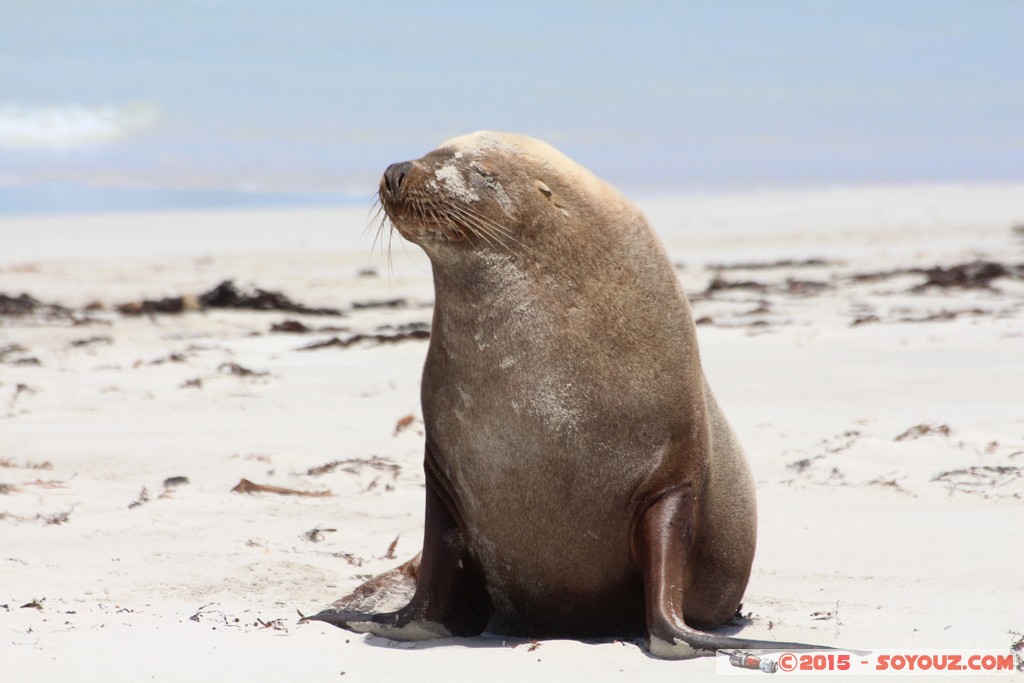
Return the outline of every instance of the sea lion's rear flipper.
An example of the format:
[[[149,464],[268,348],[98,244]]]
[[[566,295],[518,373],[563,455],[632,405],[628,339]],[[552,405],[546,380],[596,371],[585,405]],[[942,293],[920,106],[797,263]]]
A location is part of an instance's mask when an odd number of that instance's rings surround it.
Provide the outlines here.
[[[331,610],[338,612],[369,614],[396,611],[411,601],[416,589],[416,584],[422,553],[418,553],[413,558],[401,565],[370,579],[331,605]]]
[[[712,634],[687,625],[683,615],[702,614],[702,605],[687,605],[687,599],[696,602],[697,596],[687,594],[688,572],[700,571],[702,567],[688,566],[693,563],[696,508],[692,486],[684,484],[665,493],[646,509],[638,520],[635,532],[635,549],[643,574],[646,616],[650,653],[658,658],[683,659],[701,656],[713,656],[718,649],[765,649],[769,650],[828,649],[832,648],[796,643],[756,640]],[[708,623],[705,627],[714,628],[722,623]]]
[[[307,618],[328,623],[356,632],[370,633],[396,640],[424,640],[443,637],[476,635],[484,631],[490,616],[489,601],[481,573],[468,551],[464,536],[455,520],[447,495],[432,475],[428,466],[424,543],[423,551],[407,563],[367,581],[349,595],[334,603],[331,608]]]

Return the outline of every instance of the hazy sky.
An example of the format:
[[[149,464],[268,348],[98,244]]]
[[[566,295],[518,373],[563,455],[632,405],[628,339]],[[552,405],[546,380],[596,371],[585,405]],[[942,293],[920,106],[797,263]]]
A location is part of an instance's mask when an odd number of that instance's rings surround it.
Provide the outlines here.
[[[371,182],[388,162],[418,156],[448,137],[477,129],[511,130],[545,138],[614,182],[659,192],[702,187],[852,182],[1023,179],[1024,167],[1024,2],[1005,1],[763,2],[592,2],[519,0],[513,3],[302,0],[129,0],[0,0],[0,183],[54,181],[223,187],[353,189]]]

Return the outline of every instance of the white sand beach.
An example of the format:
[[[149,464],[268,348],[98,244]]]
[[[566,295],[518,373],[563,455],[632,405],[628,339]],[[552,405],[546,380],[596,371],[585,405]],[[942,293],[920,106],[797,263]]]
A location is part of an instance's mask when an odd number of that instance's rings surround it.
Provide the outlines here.
[[[300,620],[420,549],[424,484],[419,384],[433,297],[428,261],[415,246],[393,241],[390,260],[365,232],[366,208],[353,210],[180,213],[8,218],[0,220],[0,373],[0,677],[10,681],[437,680],[457,672],[459,680],[698,680],[715,676],[713,658],[665,663],[647,656],[644,643],[480,638],[401,644]],[[758,487],[760,540],[738,634],[851,648],[1008,648],[1024,634],[1024,552],[1019,539],[1024,517],[1024,184],[847,188],[702,196],[639,202],[662,238],[694,309],[705,372],[748,453]],[[274,311],[206,305],[198,298],[227,280],[241,296],[277,291]],[[234,492],[241,479],[286,491]]]

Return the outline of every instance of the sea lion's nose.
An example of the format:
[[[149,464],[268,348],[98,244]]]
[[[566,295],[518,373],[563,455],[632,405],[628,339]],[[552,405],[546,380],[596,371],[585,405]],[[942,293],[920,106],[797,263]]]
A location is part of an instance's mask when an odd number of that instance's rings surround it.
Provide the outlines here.
[[[413,164],[410,162],[402,162],[390,165],[384,172],[384,180],[387,191],[393,196],[397,196],[402,183]]]

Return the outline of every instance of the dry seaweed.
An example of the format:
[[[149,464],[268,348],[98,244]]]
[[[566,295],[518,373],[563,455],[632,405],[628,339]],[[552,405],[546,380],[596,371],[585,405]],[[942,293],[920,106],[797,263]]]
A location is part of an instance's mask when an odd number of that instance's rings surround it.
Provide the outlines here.
[[[410,414],[399,419],[396,423],[394,434],[396,436],[403,431],[410,427],[413,423],[416,415]]]
[[[914,323],[925,322],[941,322],[954,320],[963,315],[968,315],[977,316],[990,314],[991,312],[976,308],[971,309],[951,310],[945,309],[919,317],[915,317],[905,316],[898,319],[898,322],[910,322]]]
[[[92,337],[74,340],[70,342],[68,346],[71,348],[79,348],[101,344],[106,344],[108,345],[113,343],[113,339],[108,336],[96,336]]]
[[[868,482],[867,485],[887,489],[906,495],[910,495],[916,497],[913,493],[905,488],[894,478],[889,478],[879,477]]]
[[[333,496],[332,492],[328,490],[312,492],[304,491],[269,485],[258,484],[243,478],[231,491],[238,493],[248,493],[261,492],[274,493],[280,495],[291,495],[309,497],[324,497]]]
[[[24,293],[17,297],[12,297],[5,294],[0,294],[0,315],[9,316],[20,316],[27,315],[34,312],[41,304],[39,301]]]
[[[349,328],[341,326],[323,326],[314,328],[298,320],[292,319],[286,319],[278,323],[271,324],[270,332],[275,333],[306,334],[318,332],[319,333],[330,333],[347,332]]]
[[[998,315],[996,312],[977,308],[955,310],[943,309],[915,317],[910,315],[903,315],[899,318],[891,319],[884,322],[911,323],[946,322],[956,320],[962,316],[975,316]],[[851,327],[872,323],[883,322],[879,315],[869,314],[855,318],[851,323]]]
[[[162,365],[168,363],[181,363],[186,361],[187,357],[183,354],[177,352],[173,352],[165,356],[150,361],[144,364],[150,366]],[[141,361],[135,364],[137,368],[142,365]]]
[[[312,328],[297,320],[288,319],[280,322],[272,324],[270,331],[272,332],[301,334],[311,332]]]
[[[5,468],[16,468],[36,470],[53,470],[53,465],[49,460],[40,462],[30,461],[25,461],[20,465],[16,464],[11,458],[4,458],[0,460],[0,467]]]
[[[38,518],[43,520],[48,525],[60,525],[69,522],[71,511],[67,511],[46,515],[39,515]]]
[[[337,469],[352,474],[357,474],[362,468],[366,467],[391,474],[394,479],[402,469],[399,465],[387,459],[377,456],[373,456],[369,458],[351,458],[343,460],[336,460],[308,470],[306,474],[312,476],[320,476],[331,472]]]
[[[181,313],[190,308],[189,301],[184,297],[179,296],[177,297],[168,297],[156,300],[145,300],[137,302],[130,302],[116,306],[117,311],[124,315],[143,315],[166,314],[176,314]]]
[[[343,315],[339,309],[310,307],[294,302],[281,292],[257,288],[250,292],[241,291],[230,279],[222,282],[210,290],[197,296],[188,295],[126,303],[115,307],[123,315],[162,314],[176,314],[191,310],[226,309],[235,309],[265,311],[282,311],[301,314],[338,316]]]
[[[389,546],[386,552],[381,559],[385,559],[392,560],[396,559],[395,553],[400,536],[396,536]]]
[[[352,303],[352,308],[357,310],[362,309],[387,308],[400,308],[408,305],[407,299],[403,298],[395,298],[397,299],[379,300],[374,300],[355,302]]]
[[[1014,266],[992,261],[975,260],[975,261],[947,266],[936,266],[929,268],[902,268],[885,271],[858,273],[851,276],[850,280],[855,283],[875,282],[900,276],[915,275],[925,275],[925,281],[908,289],[913,293],[921,293],[932,288],[983,289],[993,290],[992,282],[1003,278],[1024,280],[1024,263]]]
[[[345,561],[352,566],[361,567],[367,561],[362,558],[357,556],[352,553],[344,552],[336,552],[331,554],[332,557],[336,557]]]
[[[128,505],[128,509],[133,509],[139,507],[144,504],[150,501],[150,497],[147,488],[143,486],[137,499]]]
[[[958,491],[984,494],[993,489],[1001,487],[1024,476],[1024,467],[1010,466],[971,466],[971,467],[942,472],[934,477],[931,481],[945,484],[950,491]]]
[[[417,322],[404,323],[396,325],[387,324],[378,326],[375,330],[379,333],[389,332],[390,333],[395,332],[400,333],[404,333],[416,331],[430,331],[431,327],[429,322],[415,321]]]
[[[346,338],[334,337],[307,345],[299,348],[299,351],[317,350],[330,347],[346,348],[363,341],[370,341],[378,343],[395,343],[403,341],[430,339],[430,330],[414,329],[408,331],[391,334],[371,334],[357,333]]]
[[[18,344],[10,344],[0,348],[0,362],[4,361],[8,355],[16,353],[23,353],[27,351],[26,348]]]
[[[270,373],[263,371],[255,371],[233,362],[226,362],[218,366],[218,371],[225,374],[229,374],[240,377],[263,377],[268,375]]]
[[[307,540],[314,543],[318,543],[324,540],[324,534],[337,532],[337,529],[331,528],[323,528],[318,526],[304,533],[303,537]]]
[[[25,293],[15,297],[0,292],[0,317],[23,317],[37,314],[49,318],[66,318],[71,316],[71,310],[56,304],[46,304]]]
[[[993,280],[1006,277],[1014,277],[1015,273],[1008,267],[1000,263],[988,261],[976,261],[972,262],[945,267],[938,266],[924,270],[923,273],[927,278],[925,282],[914,287],[911,291],[923,291],[931,287],[944,288],[969,288],[992,289],[991,284]]]
[[[950,436],[952,432],[951,428],[947,425],[933,425],[926,423],[921,423],[910,428],[893,439],[898,442],[901,441],[917,439],[928,435],[937,434],[946,437]]]
[[[736,289],[748,289],[758,291],[765,291],[769,289],[768,285],[764,283],[753,281],[728,281],[717,274],[703,292],[704,296],[711,296],[717,292]]]
[[[198,297],[199,304],[204,308],[228,309],[273,310],[310,315],[326,315],[337,316],[342,315],[340,310],[332,308],[315,308],[296,303],[280,292],[256,288],[251,294],[240,291],[231,280],[227,280]]]
[[[785,293],[798,296],[810,296],[819,295],[828,290],[834,289],[834,285],[828,282],[801,280],[797,280],[789,278],[786,280]]]
[[[721,271],[736,270],[763,270],[789,268],[816,267],[823,267],[841,265],[841,262],[828,260],[820,258],[809,258],[800,260],[792,259],[785,259],[768,262],[745,262],[730,264],[712,264],[708,265],[708,269]]]

